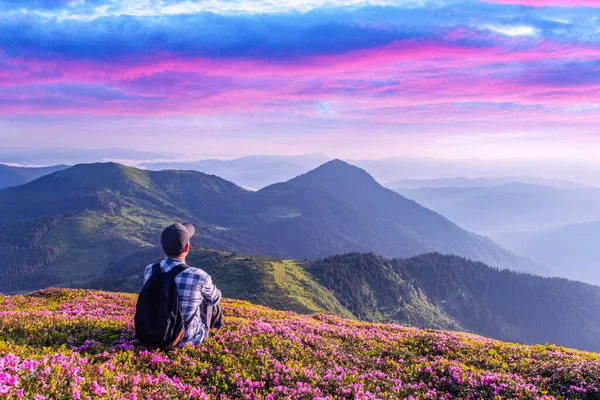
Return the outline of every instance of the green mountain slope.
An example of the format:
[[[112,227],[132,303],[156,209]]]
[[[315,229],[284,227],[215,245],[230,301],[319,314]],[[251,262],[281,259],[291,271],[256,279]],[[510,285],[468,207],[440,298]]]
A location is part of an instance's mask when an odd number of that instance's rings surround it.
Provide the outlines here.
[[[244,190],[225,180],[195,172],[149,172],[110,163],[106,164],[80,165],[43,177],[29,184],[0,191],[0,256],[5,262],[0,267],[0,272],[5,278],[0,283],[0,291],[27,289],[77,281],[100,275],[123,257],[156,246],[162,228],[176,220],[189,220],[198,226],[198,238],[203,246],[255,253],[277,253],[269,243],[262,243],[241,230],[222,229],[220,224],[231,217],[227,208],[221,212],[219,206],[224,203],[234,204],[238,197],[245,194]]]
[[[545,278],[503,270],[499,271],[458,257],[429,254],[398,262],[397,270],[400,275],[409,277],[425,294],[431,302],[438,305],[462,326],[470,331],[523,343],[560,343],[566,346],[600,351],[600,287],[559,278]]]
[[[338,160],[334,160],[287,183],[286,187],[296,185],[302,188],[308,187],[322,191],[346,202],[352,211],[345,214],[354,217],[361,228],[352,231],[357,242],[363,246],[362,250],[373,251],[389,257],[405,257],[430,252],[461,255],[493,266],[543,274],[547,274],[551,271],[540,265],[516,256],[487,238],[466,231],[442,216],[380,185],[366,171]],[[354,251],[346,248],[343,252]],[[317,253],[316,257],[323,256]]]
[[[346,255],[339,255],[316,261],[304,263],[305,268],[325,287],[329,289],[334,293],[341,303],[360,319],[379,322],[397,322],[422,327],[461,330],[460,324],[444,313],[442,309],[433,304],[416,285],[397,273],[392,262],[376,255],[355,253]]]
[[[546,278],[493,268],[455,256],[433,253],[405,259],[387,259],[371,253],[338,255],[315,261],[296,261],[246,256],[213,251],[199,250],[191,253],[188,263],[209,272],[226,297],[247,300],[281,310],[288,310],[304,313],[322,312],[366,321],[399,323],[418,327],[467,331],[498,339],[529,344],[551,343],[587,350],[600,351],[600,287],[558,278]],[[160,259],[160,252],[147,253],[124,261],[103,276],[75,286],[105,290],[138,292],[141,287],[144,264]]]
[[[504,340],[525,343],[556,343],[567,346],[600,351],[600,287],[558,278],[546,278],[493,268],[455,256],[433,253],[410,258],[389,260],[372,254],[354,254],[335,256],[309,264],[307,268],[323,286],[334,291],[341,304],[360,317],[371,320],[395,321],[394,315],[388,311],[387,318],[372,318],[373,311],[403,309],[409,305],[418,310],[418,315],[439,321],[439,314],[445,315],[464,330]],[[437,309],[438,314],[431,313],[431,307],[418,303],[416,299],[425,299]],[[416,298],[409,296],[407,288],[421,296]],[[405,317],[400,322],[412,322],[411,318]],[[417,323],[417,327],[431,324]],[[402,286],[396,282],[405,282]]]
[[[187,220],[198,227],[192,246],[259,255],[298,259],[323,257],[338,253],[374,251],[389,257],[405,257],[432,251],[458,254],[493,265],[522,270],[545,272],[540,266],[517,257],[489,240],[465,231],[441,216],[379,185],[364,171],[340,161],[332,161],[301,177],[253,193],[221,178],[192,171],[145,171],[113,163],[79,165],[41,178],[28,184],[0,191],[0,257],[5,260],[0,269],[5,279],[0,282],[0,291],[25,290],[81,281],[100,275],[129,254],[134,254],[157,245],[161,229],[174,221]]]
[[[344,307],[331,292],[315,281],[311,274],[304,270],[298,262],[257,256],[253,257],[223,252],[204,250],[197,250],[192,252],[187,260],[188,264],[207,271],[212,277],[226,297],[241,299],[276,308],[304,313],[324,312],[349,318],[354,318],[353,314]],[[105,276],[73,285],[92,288],[126,292],[139,292],[142,286],[144,266],[154,260],[160,260],[160,251],[148,250],[127,257],[105,272]]]

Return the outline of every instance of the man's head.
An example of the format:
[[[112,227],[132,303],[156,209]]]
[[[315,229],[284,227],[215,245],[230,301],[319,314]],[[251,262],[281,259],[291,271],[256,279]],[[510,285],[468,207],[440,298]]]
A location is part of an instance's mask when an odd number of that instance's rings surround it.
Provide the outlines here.
[[[194,235],[195,231],[194,226],[188,223],[176,223],[164,229],[161,236],[161,244],[166,255],[172,257],[185,258],[189,252],[190,248],[190,238]]]

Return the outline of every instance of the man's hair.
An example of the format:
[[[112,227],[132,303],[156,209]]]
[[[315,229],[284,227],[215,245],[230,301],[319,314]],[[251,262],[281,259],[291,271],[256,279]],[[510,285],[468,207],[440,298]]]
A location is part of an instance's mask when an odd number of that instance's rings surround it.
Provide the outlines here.
[[[165,255],[169,257],[176,257],[185,252],[186,251],[176,252],[166,252],[165,250]],[[191,245],[191,244],[188,240],[188,243],[186,245]],[[184,247],[185,250],[185,245]]]
[[[173,253],[174,252],[169,253],[165,252],[165,255],[169,257],[176,257],[185,252],[186,251],[181,251],[183,252],[179,252]],[[191,244],[189,241],[186,245],[188,244],[191,245]]]

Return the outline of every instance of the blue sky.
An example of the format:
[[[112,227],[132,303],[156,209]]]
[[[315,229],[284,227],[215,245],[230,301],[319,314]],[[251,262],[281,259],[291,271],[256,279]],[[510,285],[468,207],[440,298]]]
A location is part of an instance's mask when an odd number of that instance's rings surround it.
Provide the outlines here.
[[[6,146],[119,147],[207,154],[294,153],[322,151],[335,156],[373,158],[400,155],[418,155],[451,158],[545,157],[596,158],[599,117],[600,4],[587,0],[431,0],[359,1],[355,0],[211,1],[69,1],[0,1],[0,129],[0,137]]]

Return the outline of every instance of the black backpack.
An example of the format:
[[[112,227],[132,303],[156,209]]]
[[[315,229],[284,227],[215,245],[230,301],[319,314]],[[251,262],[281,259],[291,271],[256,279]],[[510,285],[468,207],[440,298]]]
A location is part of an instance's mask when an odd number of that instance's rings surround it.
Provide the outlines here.
[[[185,322],[181,312],[176,284],[174,278],[180,273],[189,267],[184,264],[177,265],[168,272],[163,274],[159,264],[153,264],[152,269],[152,274],[143,287],[138,297],[134,322],[136,339],[148,346],[165,350],[169,350],[176,346],[183,338],[185,333]]]

